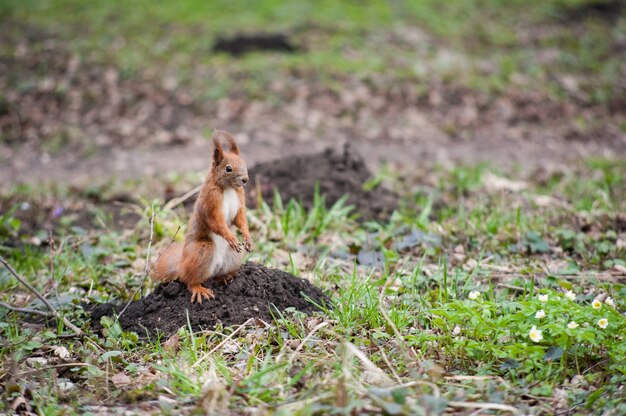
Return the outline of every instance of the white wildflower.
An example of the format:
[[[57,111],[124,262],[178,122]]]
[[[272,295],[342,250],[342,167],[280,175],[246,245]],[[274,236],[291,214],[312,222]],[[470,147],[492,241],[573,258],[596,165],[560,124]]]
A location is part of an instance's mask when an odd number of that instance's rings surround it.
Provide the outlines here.
[[[572,321],[566,325],[570,329],[574,329],[578,327],[580,325],[574,321]]]
[[[565,292],[565,297],[573,301],[576,299],[576,294],[571,290],[569,290],[566,294]]]
[[[614,308],[615,306],[615,304],[612,298],[611,297],[607,297],[604,302],[609,306]]]
[[[530,331],[529,334],[530,339],[535,342],[538,342],[542,340],[543,339],[542,332],[542,331],[537,329],[536,326],[533,326]]]
[[[608,328],[607,327],[609,323],[607,318],[602,318],[597,321],[597,325],[602,329]]]
[[[594,299],[592,303],[592,308],[596,310],[599,310],[601,308],[602,304],[598,299]]]
[[[548,295],[546,294],[540,294],[539,293],[538,298],[539,301],[544,303],[548,301]]]
[[[541,319],[545,318],[546,314],[544,310],[542,309],[538,311],[537,311],[535,315],[536,320],[537,319]]]
[[[472,291],[468,294],[468,298],[471,300],[474,300],[478,298],[480,296],[480,292],[478,291]]]

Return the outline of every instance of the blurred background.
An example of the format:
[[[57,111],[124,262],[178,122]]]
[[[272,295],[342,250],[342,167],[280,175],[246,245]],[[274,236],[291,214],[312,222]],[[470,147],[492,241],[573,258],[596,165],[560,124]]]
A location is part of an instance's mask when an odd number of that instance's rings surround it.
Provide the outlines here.
[[[374,169],[383,164],[401,170],[483,162],[511,170],[562,169],[579,160],[594,157],[624,158],[626,146],[626,2],[622,0],[462,0],[278,1],[149,1],[3,0],[0,4],[0,176],[3,188],[19,183],[60,183],[80,186],[115,179],[133,179],[172,172],[206,171],[209,161],[211,129],[220,128],[235,132],[250,164],[352,143]]]
[[[38,303],[0,264],[0,398],[0,414],[16,411],[67,414],[71,406],[90,414],[181,414],[224,409],[239,414],[392,414],[464,413],[581,414],[601,408],[605,414],[624,414],[625,377],[626,221],[626,0],[0,0],[0,255],[90,337],[67,337],[62,325],[47,327],[7,312],[6,306],[36,308]],[[308,319],[286,302],[301,287],[268,272],[252,290],[242,287],[261,275],[248,273],[201,312],[188,314],[185,291],[160,290],[150,276],[150,262],[175,239],[182,240],[194,203],[194,192],[211,166],[211,132],[217,128],[233,132],[250,170],[246,204],[254,247],[245,260],[292,273],[322,288],[337,306]],[[145,311],[152,324],[140,318],[147,303],[135,303],[122,326],[96,312],[108,303],[135,299],[155,289],[162,292]],[[165,331],[181,326],[175,307],[185,314],[186,331],[143,343],[144,330],[165,324]],[[267,310],[271,325],[247,318],[278,300],[288,309]],[[212,325],[215,318],[242,326],[198,333],[198,326]],[[528,339],[532,324],[544,330],[545,339],[538,345]],[[567,290],[577,293],[576,302],[558,300]],[[534,293],[551,294],[548,304],[533,300]],[[545,307],[544,321],[535,313]]]

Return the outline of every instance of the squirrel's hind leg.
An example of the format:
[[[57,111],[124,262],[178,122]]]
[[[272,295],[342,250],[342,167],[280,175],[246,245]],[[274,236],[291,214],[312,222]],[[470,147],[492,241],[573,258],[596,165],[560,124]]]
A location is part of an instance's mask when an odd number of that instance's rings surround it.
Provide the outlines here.
[[[215,277],[215,282],[216,280],[219,284],[226,285],[232,281],[233,280],[234,280],[237,274],[237,269],[235,270],[230,272],[230,273],[218,276]]]
[[[192,292],[191,301],[192,303],[196,301],[201,304],[203,299],[209,300],[215,297],[211,290],[202,286],[202,283],[212,276],[212,263],[215,251],[213,242],[207,241],[202,242],[192,242],[185,245],[182,255],[182,261],[180,265],[180,280],[187,284],[188,288]]]
[[[183,243],[173,243],[160,254],[153,266],[153,270],[152,277],[156,280],[167,282],[177,279],[179,276],[179,268],[181,261],[183,249]]]

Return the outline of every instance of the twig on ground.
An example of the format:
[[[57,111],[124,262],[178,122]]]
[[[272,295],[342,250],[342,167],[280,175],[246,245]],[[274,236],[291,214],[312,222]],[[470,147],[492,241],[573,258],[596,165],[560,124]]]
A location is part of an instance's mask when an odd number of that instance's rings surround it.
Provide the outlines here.
[[[592,370],[599,366],[606,364],[606,363],[611,361],[610,357],[606,359],[602,360],[588,368],[583,371],[583,374],[589,373]]]
[[[60,364],[42,367],[41,368],[37,368],[19,373],[19,377],[29,374],[37,372],[45,371],[47,370],[61,368],[82,367],[93,366],[93,364],[85,363],[63,363],[65,364]]]
[[[50,255],[49,278],[52,282],[55,297],[58,305],[61,305],[61,301],[58,289],[58,283],[54,277],[54,261],[57,254],[61,252],[63,247],[63,242],[57,251],[55,242],[53,238],[52,228],[48,228],[48,243]]]
[[[507,411],[513,414],[517,415],[521,415],[521,412],[516,408],[512,406],[507,405],[498,403],[487,403],[467,402],[451,401],[446,404],[451,407],[476,409],[495,410]]]
[[[585,403],[584,399],[583,401],[577,403],[566,409],[564,409],[555,413],[554,412],[555,416],[559,416],[569,414],[573,414],[573,413],[576,408],[581,406],[585,404]],[[601,394],[600,397],[607,395],[605,394]]]
[[[15,269],[0,255],[0,262],[14,277],[40,300],[44,303],[44,304],[49,310],[52,316],[61,321],[71,330],[77,335],[82,337],[83,331],[71,323],[65,316],[61,316],[54,306],[44,297],[31,285],[15,271]]]
[[[326,326],[329,325],[329,321],[323,321],[314,327],[305,338],[304,338],[293,352],[290,357],[288,361],[289,364],[291,365],[295,359],[298,353],[317,331]],[[277,361],[279,361],[280,356],[281,355],[277,356]]]
[[[497,286],[507,288],[516,291],[524,292],[526,289],[522,287],[511,285],[503,283],[497,283]]]
[[[152,213],[150,221],[150,233],[149,242],[146,255],[146,259],[144,269],[144,277],[148,273],[150,265],[150,256],[151,248],[153,240],[154,232],[154,203],[151,208],[152,212]]]
[[[144,269],[144,273],[141,282],[139,286],[135,291],[127,303],[118,315],[118,319],[120,318],[132,302],[135,297],[143,287],[146,279],[152,269],[152,265],[150,263],[150,252],[153,238],[154,228],[154,205],[152,208],[152,213],[150,221],[150,226],[151,226],[149,243],[146,258],[146,263]],[[161,252],[157,258],[157,262],[160,257],[175,241],[177,235],[180,230],[181,226],[179,226],[176,231],[172,239],[166,248],[166,249]]]
[[[308,405],[328,399],[334,396],[334,392],[325,392],[318,395],[311,397],[306,398],[277,404],[276,407],[277,409],[282,408],[286,408],[293,407],[296,405],[302,405],[300,406]]]
[[[401,384],[402,380],[398,374],[393,367],[389,359],[384,351],[384,349],[379,347],[378,349],[385,363],[394,376],[397,382]]]
[[[200,189],[201,189],[202,185],[200,185],[195,188],[180,197],[171,199],[171,200],[166,203],[163,207],[164,210],[170,210],[172,209],[181,203],[192,197],[198,193],[199,193]]]
[[[426,386],[431,388],[433,395],[437,398],[441,397],[441,392],[439,387],[434,383],[429,381],[423,380],[416,380],[408,382],[381,388],[390,392],[396,390],[408,388],[418,386]]]
[[[227,342],[233,338],[235,334],[236,334],[247,325],[255,320],[255,318],[250,318],[242,324],[216,346],[207,353],[205,354],[192,365],[191,368],[194,368],[203,361],[210,356],[220,348]]]
[[[145,263],[144,268],[144,273],[141,284],[137,289],[133,295],[130,300],[132,301],[139,291],[143,288],[146,278],[149,274],[151,268],[150,261],[151,251],[151,247],[153,242],[154,230],[154,203],[151,208],[152,212],[150,223],[150,231],[149,242],[147,250]],[[174,241],[174,238],[170,244]],[[129,305],[127,303],[126,307]]]
[[[501,377],[497,376],[481,376],[459,375],[455,375],[453,376],[445,376],[444,378],[447,382],[448,380],[465,381],[475,381],[492,380],[496,380],[508,389],[512,391],[513,387]]]
[[[33,309],[23,308],[16,307],[4,302],[0,301],[0,307],[2,307],[14,312],[16,312],[28,314],[35,314],[40,315],[46,317],[54,317],[53,313]]]
[[[603,279],[626,277],[626,275],[618,273],[608,272],[595,272],[597,271],[589,272],[591,271],[568,274],[560,274],[552,273],[544,271],[545,272],[537,272],[533,273],[535,277],[544,277],[558,275],[559,278],[571,280],[581,279],[589,277],[597,278],[601,280]],[[502,278],[519,277],[519,272],[512,271],[510,272],[500,272],[491,274],[491,278]]]
[[[364,368],[372,373],[377,375],[383,383],[388,385],[393,383],[393,380],[380,368],[373,363],[367,356],[364,352],[351,342],[346,341],[344,344],[347,350],[361,362]]]

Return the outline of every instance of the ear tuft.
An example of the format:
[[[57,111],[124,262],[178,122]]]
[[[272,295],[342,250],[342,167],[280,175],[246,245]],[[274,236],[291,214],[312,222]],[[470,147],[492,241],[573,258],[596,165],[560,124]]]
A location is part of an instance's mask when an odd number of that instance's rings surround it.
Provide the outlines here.
[[[213,162],[214,166],[216,166],[220,164],[224,158],[224,153],[221,144],[220,144],[218,139],[214,133],[212,137],[213,139],[214,148],[213,157]]]
[[[215,130],[213,134],[213,136],[214,140],[218,140],[219,137],[225,139],[229,146],[229,151],[237,155],[239,155],[239,149],[233,136],[227,132],[222,130]]]

